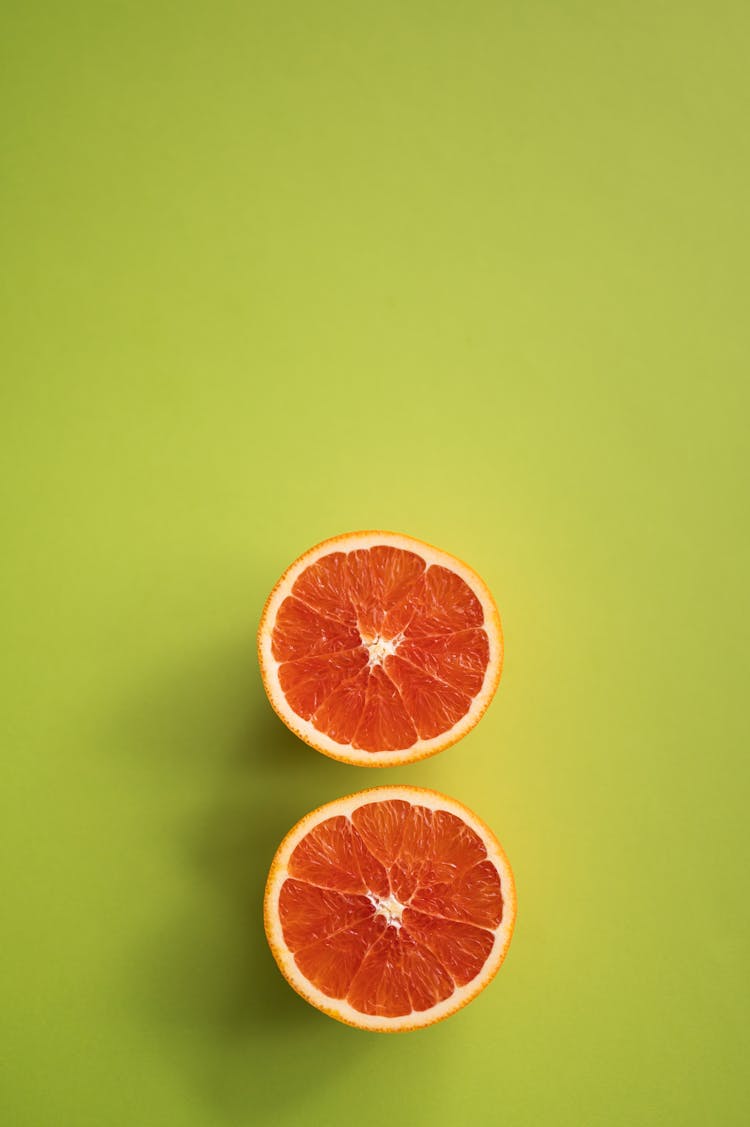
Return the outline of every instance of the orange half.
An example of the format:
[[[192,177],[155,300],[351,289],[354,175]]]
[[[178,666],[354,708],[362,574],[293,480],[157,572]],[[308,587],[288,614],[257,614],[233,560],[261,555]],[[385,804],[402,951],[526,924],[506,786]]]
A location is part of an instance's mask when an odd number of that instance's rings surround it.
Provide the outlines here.
[[[272,862],[265,893],[264,918],[268,943],[285,978],[303,998],[331,1017],[359,1028],[384,1032],[412,1030],[437,1022],[466,1005],[489,983],[503,961],[511,939],[516,913],[515,885],[508,860],[494,834],[464,805],[434,791],[405,786],[375,788],[331,802],[307,815],[286,835]]]
[[[258,654],[264,685],[271,704],[286,725],[312,747],[333,758],[353,764],[394,766],[429,756],[456,742],[477,723],[491,700],[501,676],[503,649],[500,616],[487,586],[472,568],[449,554],[410,537],[387,532],[357,532],[324,541],[297,559],[277,582],[265,606],[258,633]]]

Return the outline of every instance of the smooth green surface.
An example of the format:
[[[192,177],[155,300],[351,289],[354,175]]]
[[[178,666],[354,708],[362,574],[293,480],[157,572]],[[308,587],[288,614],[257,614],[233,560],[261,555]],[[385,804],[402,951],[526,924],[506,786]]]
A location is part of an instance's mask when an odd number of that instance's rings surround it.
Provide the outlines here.
[[[747,988],[747,593],[748,9],[745,3],[228,3],[74,3],[5,5],[2,38],[2,493],[2,953],[0,1118],[7,1127],[192,1127],[487,1123],[554,1127],[745,1124]],[[507,964],[481,999],[439,1027],[395,1038],[359,1033],[320,1016],[288,990],[266,950],[259,913],[263,881],[276,844],[298,816],[325,800],[385,781],[437,786],[469,804],[496,829],[516,869],[521,913]],[[374,773],[325,760],[290,736],[264,702],[253,639],[264,597],[284,566],[317,540],[358,526],[407,531],[463,556],[487,578],[504,616],[508,658],[499,696],[463,744],[416,767]]]

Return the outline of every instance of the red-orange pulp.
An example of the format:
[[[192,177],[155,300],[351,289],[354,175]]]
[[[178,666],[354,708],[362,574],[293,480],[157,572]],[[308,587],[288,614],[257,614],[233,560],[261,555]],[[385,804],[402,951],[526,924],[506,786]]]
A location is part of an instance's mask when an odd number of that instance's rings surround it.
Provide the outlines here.
[[[370,752],[403,749],[447,731],[467,714],[482,685],[489,658],[489,645],[481,603],[465,581],[453,571],[436,564],[428,565],[418,554],[396,547],[382,545],[347,552],[335,551],[316,560],[301,573],[278,610],[272,636],[272,656],[279,662],[278,681],[292,711],[337,742]]]
[[[344,999],[360,1013],[393,1017],[424,1011],[444,1000],[479,974],[492,950],[495,930],[501,923],[504,905],[499,874],[478,834],[453,813],[393,799],[363,804],[348,817],[338,815],[317,824],[293,849],[279,899],[279,916],[285,942],[303,976],[330,998]]]

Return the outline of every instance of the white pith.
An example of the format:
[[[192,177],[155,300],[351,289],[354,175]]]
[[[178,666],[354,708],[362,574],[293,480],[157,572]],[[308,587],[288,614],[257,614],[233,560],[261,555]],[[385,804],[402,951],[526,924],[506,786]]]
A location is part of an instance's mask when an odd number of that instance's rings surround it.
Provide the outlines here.
[[[369,637],[360,634],[363,646],[368,650],[368,663],[370,667],[382,664],[386,657],[397,652],[398,646],[403,639],[403,635],[399,635],[391,639],[382,638],[379,634],[370,639]]]
[[[307,743],[335,759],[370,766],[385,766],[423,758],[450,745],[471,729],[485,710],[497,686],[503,659],[502,633],[497,608],[487,587],[478,575],[459,559],[408,536],[380,531],[371,533],[355,533],[323,542],[298,559],[288,570],[272,593],[264,611],[258,638],[258,652],[265,687],[274,708],[291,729]],[[389,751],[370,752],[336,741],[291,709],[279,681],[279,663],[272,654],[272,634],[279,607],[289,595],[299,575],[318,559],[331,553],[367,549],[377,546],[390,546],[414,553],[422,558],[427,566],[436,565],[451,569],[464,580],[480,602],[484,617],[483,626],[489,642],[489,657],[481,689],[472,701],[469,710],[451,728],[428,739],[419,738],[408,748]],[[396,652],[401,636],[391,640],[361,637],[368,651],[369,667],[382,663],[387,655]]]
[[[423,1027],[454,1013],[480,992],[494,976],[505,956],[511,938],[516,916],[515,884],[508,860],[494,835],[480,819],[460,803],[436,792],[408,786],[377,787],[331,802],[305,816],[287,835],[281,844],[272,864],[266,889],[264,908],[265,925],[269,943],[282,973],[302,997],[325,1013],[345,1023],[376,1031],[402,1031]],[[296,845],[319,822],[338,815],[349,816],[360,806],[390,800],[403,800],[435,810],[445,810],[461,818],[481,837],[489,858],[499,873],[503,903],[503,917],[494,934],[493,947],[479,974],[467,984],[456,988],[448,998],[429,1009],[394,1018],[363,1014],[344,999],[336,999],[328,996],[302,975],[284,938],[279,915],[279,898],[282,886],[288,875],[288,861]],[[381,899],[369,893],[370,902],[381,904],[387,921],[400,924],[400,910],[404,908],[393,898]]]
[[[400,929],[402,925],[401,920],[405,905],[401,904],[396,898],[392,896],[381,898],[369,891],[366,894],[367,898],[372,904],[375,909],[375,915],[381,915],[385,918],[388,925],[393,926],[396,930]]]

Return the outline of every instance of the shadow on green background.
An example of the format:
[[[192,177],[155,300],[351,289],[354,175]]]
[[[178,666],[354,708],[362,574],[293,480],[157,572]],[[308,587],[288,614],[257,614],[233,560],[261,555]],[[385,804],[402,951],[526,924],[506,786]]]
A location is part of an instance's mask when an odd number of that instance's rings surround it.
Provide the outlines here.
[[[255,1111],[274,1111],[308,1097],[311,1088],[331,1081],[320,1068],[321,1044],[328,1042],[337,1071],[368,1052],[377,1035],[353,1032],[321,1016],[298,997],[280,976],[265,940],[261,905],[270,861],[284,834],[307,809],[336,795],[385,782],[382,772],[368,773],[324,759],[289,732],[269,706],[261,686],[253,641],[213,654],[165,682],[149,686],[143,700],[131,702],[115,723],[119,747],[142,764],[145,786],[156,768],[161,788],[178,791],[192,773],[203,780],[202,801],[164,830],[164,841],[184,879],[185,896],[178,911],[165,908],[163,919],[151,922],[126,974],[125,991],[138,1019],[155,1032],[203,1098],[220,1106],[247,1099],[248,1068],[252,1067]]]

